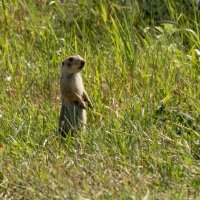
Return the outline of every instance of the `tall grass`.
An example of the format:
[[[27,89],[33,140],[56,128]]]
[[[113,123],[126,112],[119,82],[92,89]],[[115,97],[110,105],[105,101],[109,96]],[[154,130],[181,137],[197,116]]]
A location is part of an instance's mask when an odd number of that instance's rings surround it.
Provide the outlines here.
[[[59,1],[1,0],[0,5],[0,124],[0,198],[5,199],[165,199],[199,199],[200,185],[200,162],[200,134],[200,69],[199,12],[194,1],[151,1],[102,1],[91,0]],[[59,87],[60,64],[65,57],[78,53],[85,58],[87,63],[83,76],[86,89],[94,105],[94,110],[88,110],[88,122],[87,131],[78,133],[75,137],[68,136],[64,141],[57,133],[57,125],[61,101]]]

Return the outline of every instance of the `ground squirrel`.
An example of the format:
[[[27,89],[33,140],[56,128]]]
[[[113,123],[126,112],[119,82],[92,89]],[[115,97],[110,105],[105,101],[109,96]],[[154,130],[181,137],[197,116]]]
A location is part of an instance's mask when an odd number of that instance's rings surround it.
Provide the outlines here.
[[[80,73],[83,68],[85,64],[85,60],[80,56],[78,55],[74,55],[76,56],[71,56],[63,61],[62,63],[61,74],[60,85],[61,93],[62,105],[60,113],[59,124],[59,132],[63,136],[65,136],[71,130],[75,130],[78,128],[84,127],[86,123],[86,106],[85,102],[87,102],[88,106],[92,108],[93,107],[91,102],[84,88],[84,87]]]

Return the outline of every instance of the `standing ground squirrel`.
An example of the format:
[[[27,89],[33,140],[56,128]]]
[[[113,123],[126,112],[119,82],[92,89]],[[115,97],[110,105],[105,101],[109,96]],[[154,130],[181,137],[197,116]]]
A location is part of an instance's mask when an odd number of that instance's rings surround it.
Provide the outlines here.
[[[84,88],[84,87],[80,73],[83,68],[85,64],[85,60],[80,56],[78,55],[74,55],[76,56],[71,56],[63,61],[62,64],[61,74],[60,85],[61,93],[62,105],[60,113],[59,124],[59,132],[62,136],[66,136],[66,134],[71,130],[75,130],[73,129],[84,127],[86,123],[86,106],[85,102],[87,102],[88,106],[92,109],[92,104]]]

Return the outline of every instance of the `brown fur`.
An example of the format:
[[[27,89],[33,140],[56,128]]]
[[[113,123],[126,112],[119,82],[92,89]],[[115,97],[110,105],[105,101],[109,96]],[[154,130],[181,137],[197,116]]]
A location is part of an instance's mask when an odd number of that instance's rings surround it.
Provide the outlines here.
[[[59,121],[59,131],[63,136],[71,130],[82,127],[86,124],[86,104],[87,102],[88,106],[92,108],[92,104],[84,88],[84,87],[80,73],[83,68],[85,64],[85,61],[81,56],[77,55],[76,56],[72,56],[66,59],[62,62],[60,85],[61,92],[62,104]]]

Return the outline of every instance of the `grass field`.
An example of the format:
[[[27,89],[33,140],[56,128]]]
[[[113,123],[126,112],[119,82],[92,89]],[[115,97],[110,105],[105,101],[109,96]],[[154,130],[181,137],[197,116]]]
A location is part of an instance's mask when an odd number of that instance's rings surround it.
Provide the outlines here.
[[[151,200],[172,199],[200,199],[200,29],[199,24],[200,14],[193,0],[159,0],[149,1],[145,0],[137,1],[72,0],[68,1],[30,0],[0,0],[0,160],[0,199],[132,199]],[[59,85],[61,62],[65,57],[79,53],[87,62],[83,75],[85,86],[94,106],[93,110],[88,109],[88,121],[86,133],[80,132],[74,137],[68,137],[63,141],[57,133],[59,112],[61,104]]]

